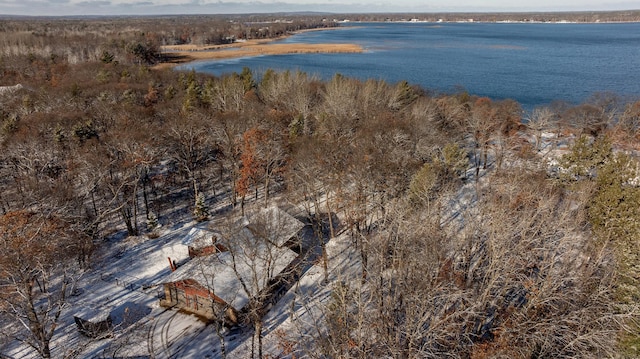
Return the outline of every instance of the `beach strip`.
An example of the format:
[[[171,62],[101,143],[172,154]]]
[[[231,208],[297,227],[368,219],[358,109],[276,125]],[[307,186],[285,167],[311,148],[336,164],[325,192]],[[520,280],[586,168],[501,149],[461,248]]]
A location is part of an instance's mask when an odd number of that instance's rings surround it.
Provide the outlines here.
[[[231,44],[210,46],[182,45],[162,46],[161,49],[164,57],[164,61],[155,67],[171,67],[180,64],[198,60],[219,60],[244,57],[271,55],[318,53],[360,53],[364,51],[361,45],[354,44],[333,44],[329,43],[321,44],[295,43],[278,43],[273,41],[275,40],[252,40],[237,42]]]

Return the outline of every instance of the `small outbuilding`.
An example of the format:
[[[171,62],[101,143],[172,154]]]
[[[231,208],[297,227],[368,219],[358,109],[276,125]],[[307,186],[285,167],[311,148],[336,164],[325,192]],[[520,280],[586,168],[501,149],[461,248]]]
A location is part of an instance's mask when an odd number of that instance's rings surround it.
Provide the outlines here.
[[[74,315],[74,320],[79,332],[88,337],[93,338],[103,338],[111,335],[111,331],[113,327],[112,320],[110,312],[87,307],[81,307]]]
[[[188,233],[183,240],[183,244],[188,247],[188,253],[190,258],[212,254],[225,251],[224,246],[220,243],[221,235],[220,233],[209,229],[193,227]]]

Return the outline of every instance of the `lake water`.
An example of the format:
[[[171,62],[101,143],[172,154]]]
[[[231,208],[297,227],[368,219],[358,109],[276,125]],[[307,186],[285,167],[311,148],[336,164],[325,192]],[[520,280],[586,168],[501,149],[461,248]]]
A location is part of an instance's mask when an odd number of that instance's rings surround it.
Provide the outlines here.
[[[241,71],[246,65],[258,74],[269,68],[277,70],[300,70],[327,80],[337,73],[350,77],[383,79],[392,83],[404,80],[430,90],[441,92],[455,92],[463,89],[472,94],[498,99],[510,98],[519,102],[526,109],[560,100],[575,104],[583,102],[596,92],[612,92],[631,99],[640,98],[640,23],[609,24],[438,23],[349,23],[336,30],[309,32],[296,35],[281,41],[289,43],[355,43],[363,46],[366,52],[357,54],[303,54],[268,56],[192,63],[182,67],[216,75]]]

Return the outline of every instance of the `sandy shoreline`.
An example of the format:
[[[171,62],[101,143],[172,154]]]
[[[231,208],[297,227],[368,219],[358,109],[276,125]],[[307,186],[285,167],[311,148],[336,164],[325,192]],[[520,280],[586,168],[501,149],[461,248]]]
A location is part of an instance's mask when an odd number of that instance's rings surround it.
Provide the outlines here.
[[[166,60],[154,67],[159,68],[166,68],[193,61],[200,60],[216,60],[267,55],[297,54],[310,53],[360,53],[364,51],[360,45],[354,44],[317,44],[295,43],[274,43],[274,41],[282,39],[282,37],[272,39],[250,40],[222,45],[210,45],[202,46],[189,44],[185,45],[174,45],[162,46],[161,50]],[[313,31],[326,30],[324,29],[309,29]]]

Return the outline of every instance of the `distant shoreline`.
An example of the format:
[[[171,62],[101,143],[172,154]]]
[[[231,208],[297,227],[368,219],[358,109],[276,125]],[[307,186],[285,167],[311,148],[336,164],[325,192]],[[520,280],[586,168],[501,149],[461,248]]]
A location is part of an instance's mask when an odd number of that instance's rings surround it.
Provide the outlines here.
[[[278,38],[241,40],[230,44],[212,45],[196,45],[190,44],[161,46],[163,60],[153,67],[157,69],[171,68],[196,61],[219,60],[272,55],[328,53],[361,53],[365,51],[361,45],[350,43],[333,44],[329,43],[318,44],[300,43],[277,43],[277,41],[285,39],[295,35],[308,32],[347,29],[344,27],[316,28],[299,30]],[[351,20],[337,22],[343,24],[380,23],[418,24],[429,24],[435,26],[460,23],[477,24],[493,23],[498,24],[556,24],[560,25],[581,24],[616,24],[639,23],[640,21],[594,21],[590,22],[561,20],[553,21],[531,21],[499,20],[491,21],[470,19],[466,21],[462,20],[435,21],[423,20],[364,21]]]
[[[430,20],[393,20],[389,21],[347,20],[338,21],[339,24],[385,23],[412,24],[432,24],[436,25],[443,24],[456,24],[460,23],[475,24],[536,24],[583,24],[587,25],[591,24],[595,25],[600,24],[627,24],[640,23],[640,20],[617,21],[611,20],[589,21],[580,21],[560,20],[546,21],[524,20],[483,20],[470,19],[466,20],[444,20],[440,21]],[[344,27],[337,27],[340,29]]]
[[[154,66],[154,68],[172,68],[179,65],[195,61],[208,60],[219,60],[246,57],[251,57],[269,55],[300,54],[307,53],[361,53],[365,51],[360,45],[347,43],[341,44],[319,44],[297,43],[273,43],[276,41],[281,40],[300,33],[315,31],[334,30],[340,29],[340,27],[326,28],[307,29],[294,32],[288,35],[270,39],[254,39],[243,41],[238,41],[230,44],[216,45],[194,45],[190,44],[182,45],[171,45],[161,46],[163,58],[162,62]]]

